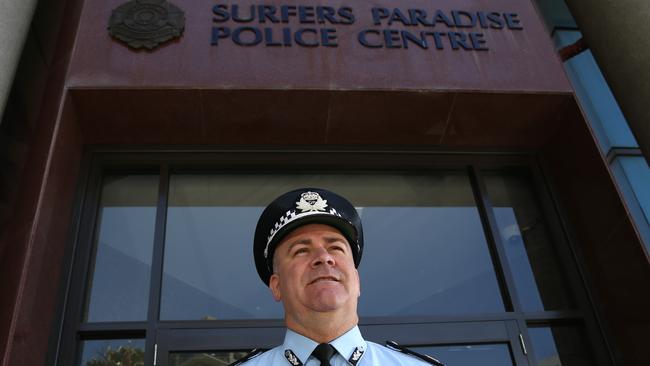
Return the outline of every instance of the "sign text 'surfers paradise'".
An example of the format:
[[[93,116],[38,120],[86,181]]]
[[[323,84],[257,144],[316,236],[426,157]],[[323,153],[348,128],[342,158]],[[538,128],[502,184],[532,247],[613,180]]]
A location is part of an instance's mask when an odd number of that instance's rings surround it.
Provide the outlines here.
[[[490,49],[485,35],[485,31],[522,30],[523,26],[516,12],[479,11],[373,7],[370,11],[369,24],[362,24],[356,35],[359,45],[372,49],[407,49],[413,47],[424,49],[442,50],[447,49],[473,51],[484,51]],[[213,46],[218,46],[221,42],[230,41],[240,46],[291,47],[295,45],[301,47],[338,47],[339,40],[337,32],[339,27],[349,27],[358,21],[353,7],[308,6],[290,5],[265,5],[261,4],[241,6],[236,4],[215,4],[212,10],[213,22],[211,42]]]

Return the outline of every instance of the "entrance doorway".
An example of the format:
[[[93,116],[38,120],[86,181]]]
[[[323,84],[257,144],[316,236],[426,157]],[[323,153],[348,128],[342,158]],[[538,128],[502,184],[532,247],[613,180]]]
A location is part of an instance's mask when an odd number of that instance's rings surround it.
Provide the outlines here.
[[[252,241],[255,223],[265,205],[280,194],[299,187],[329,188],[353,201],[363,221],[366,247],[360,269],[362,295],[359,305],[360,326],[365,339],[383,344],[388,339],[433,356],[450,365],[516,365],[609,365],[577,263],[534,155],[450,154],[419,152],[307,152],[123,153],[112,151],[93,153],[84,188],[69,305],[66,311],[66,338],[77,342],[62,342],[61,365],[101,365],[101,359],[141,359],[146,364],[169,366],[226,365],[255,348],[269,349],[283,342],[282,306],[272,300],[269,291],[257,277],[252,258]]]

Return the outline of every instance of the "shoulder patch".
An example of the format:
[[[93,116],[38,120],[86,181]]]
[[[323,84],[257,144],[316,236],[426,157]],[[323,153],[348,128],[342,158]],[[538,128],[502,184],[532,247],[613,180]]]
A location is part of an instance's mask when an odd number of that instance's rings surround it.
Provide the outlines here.
[[[419,353],[409,349],[403,346],[400,346],[397,342],[393,341],[386,341],[386,347],[399,352],[413,356],[423,361],[433,365],[440,366],[446,366],[438,360],[428,355]]]
[[[253,349],[253,350],[248,353],[248,354],[234,362],[227,366],[235,366],[240,365],[256,357],[264,352],[264,350],[262,349]]]

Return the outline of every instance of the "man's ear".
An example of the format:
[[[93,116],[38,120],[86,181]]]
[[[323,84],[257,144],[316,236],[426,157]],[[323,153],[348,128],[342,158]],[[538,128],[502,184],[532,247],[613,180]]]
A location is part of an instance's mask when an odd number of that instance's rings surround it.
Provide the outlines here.
[[[279,290],[279,276],[276,274],[272,274],[270,278],[269,284],[269,288],[271,289],[273,297],[276,301],[280,301],[282,300],[280,288]]]
[[[361,296],[361,292],[360,277],[358,270],[355,267],[355,271],[357,279],[358,287],[359,291],[357,295],[357,297],[359,297]]]

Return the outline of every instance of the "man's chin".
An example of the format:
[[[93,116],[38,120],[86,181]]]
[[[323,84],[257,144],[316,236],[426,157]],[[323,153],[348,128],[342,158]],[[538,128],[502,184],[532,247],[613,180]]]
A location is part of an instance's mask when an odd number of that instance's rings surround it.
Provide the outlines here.
[[[342,305],[341,304],[329,303],[317,303],[319,304],[314,304],[311,306],[312,310],[321,313],[327,313],[334,312],[341,309]]]
[[[339,293],[335,291],[321,291],[318,295],[312,298],[312,301],[310,301],[310,308],[316,311],[321,312],[329,312],[338,310],[346,305],[345,296],[343,296]]]

